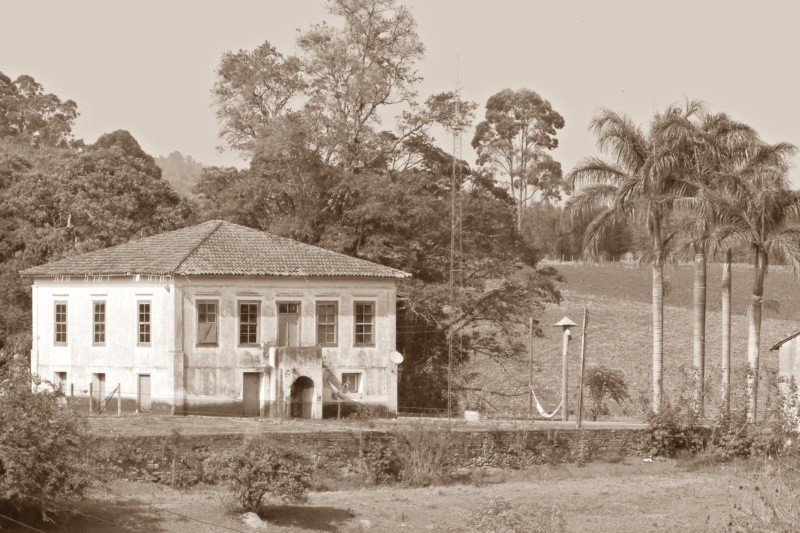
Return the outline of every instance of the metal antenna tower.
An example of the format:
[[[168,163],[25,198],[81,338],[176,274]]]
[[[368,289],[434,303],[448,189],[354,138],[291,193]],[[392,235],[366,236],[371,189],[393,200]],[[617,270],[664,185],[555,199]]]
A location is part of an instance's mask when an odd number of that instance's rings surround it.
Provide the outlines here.
[[[452,129],[453,142],[451,184],[451,224],[450,247],[449,292],[449,297],[451,313],[455,313],[456,295],[456,276],[460,271],[457,267],[457,250],[461,253],[461,210],[460,189],[460,182],[458,174],[459,164],[462,158],[462,132],[460,102],[461,93],[460,74],[460,53],[456,51],[455,120]],[[452,374],[453,358],[454,326],[451,322],[448,332],[448,363],[447,404],[448,418],[452,418]]]

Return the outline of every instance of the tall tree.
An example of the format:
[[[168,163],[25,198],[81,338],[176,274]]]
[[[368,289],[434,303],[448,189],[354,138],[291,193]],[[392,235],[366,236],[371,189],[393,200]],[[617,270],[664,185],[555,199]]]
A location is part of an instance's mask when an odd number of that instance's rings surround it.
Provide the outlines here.
[[[454,93],[439,93],[419,102],[416,87],[420,79],[416,67],[424,52],[411,11],[392,0],[330,0],[327,4],[329,13],[338,19],[339,25],[317,24],[299,35],[296,56],[284,55],[267,42],[253,50],[224,54],[217,73],[218,79],[213,89],[214,103],[222,127],[221,135],[230,147],[252,157],[268,146],[279,146],[289,139],[295,142],[302,138],[308,150],[313,152],[324,162],[350,172],[370,168],[416,137],[422,135],[434,124],[444,124],[459,115],[458,123],[467,123],[475,104],[459,101],[459,113],[453,113],[458,96]],[[391,135],[382,130],[381,117],[389,109],[396,109],[400,116]]]
[[[548,152],[558,146],[556,132],[564,126],[564,118],[552,108],[551,104],[534,91],[525,88],[517,90],[505,89],[490,97],[486,104],[485,120],[478,124],[471,144],[478,154],[477,164],[493,169],[506,179],[510,194],[514,197],[516,205],[516,219],[517,231],[521,229],[525,208],[531,200],[537,197],[543,200],[560,198],[562,183],[561,167]]]
[[[592,219],[587,228],[584,240],[584,247],[588,253],[595,253],[609,228],[623,220],[632,219],[646,227],[650,238],[649,258],[653,264],[652,305],[653,372],[652,383],[652,411],[658,413],[661,407],[663,395],[663,327],[664,267],[672,238],[666,226],[675,199],[685,185],[664,164],[661,154],[665,142],[658,138],[659,124],[673,113],[680,113],[687,118],[700,110],[695,105],[682,109],[672,106],[663,114],[655,115],[647,134],[628,117],[605,109],[600,111],[590,123],[590,129],[597,137],[598,148],[613,155],[613,163],[593,156],[578,163],[568,176],[576,192],[567,202],[566,211],[571,220]]]
[[[737,167],[737,171],[725,182],[725,186],[707,193],[719,212],[720,222],[712,236],[728,248],[742,247],[750,249],[753,255],[754,271],[751,298],[748,315],[748,376],[747,380],[748,420],[755,422],[757,418],[762,312],[764,285],[770,260],[782,259],[790,264],[795,271],[800,267],[800,225],[797,220],[800,215],[800,192],[790,189],[788,180],[789,158],[797,152],[796,147],[785,142],[774,145],[761,144],[756,150],[746,152]]]
[[[712,231],[719,222],[719,215],[714,202],[709,200],[704,191],[724,188],[728,176],[738,157],[754,147],[759,141],[757,133],[749,126],[732,120],[724,113],[711,114],[705,111],[701,103],[694,102],[701,111],[687,118],[681,113],[668,114],[659,125],[658,135],[664,142],[664,150],[661,156],[662,162],[690,186],[683,191],[688,196],[680,203],[689,206],[688,223],[682,228],[688,232],[688,243],[694,256],[693,311],[693,398],[695,415],[702,416],[704,412],[705,394],[705,368],[706,294],[707,262],[709,247],[715,244],[711,238]],[[722,332],[723,404],[729,406],[730,353],[730,250],[724,253],[722,293]],[[687,102],[686,109],[694,104]]]
[[[0,138],[34,146],[65,146],[72,140],[72,127],[78,115],[77,106],[73,100],[62,101],[57,95],[44,92],[44,87],[29,75],[22,75],[13,81],[0,71]]]

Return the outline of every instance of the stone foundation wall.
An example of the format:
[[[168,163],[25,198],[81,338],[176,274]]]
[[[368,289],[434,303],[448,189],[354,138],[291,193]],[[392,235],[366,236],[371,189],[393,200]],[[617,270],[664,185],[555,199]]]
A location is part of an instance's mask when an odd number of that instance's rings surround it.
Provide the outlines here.
[[[458,467],[516,467],[545,462],[553,463],[598,460],[618,460],[627,456],[641,456],[647,454],[652,442],[651,430],[646,429],[601,429],[483,430],[454,430],[446,433],[452,446],[452,465]],[[125,437],[95,437],[93,447],[100,456],[119,464],[121,468],[159,477],[167,468],[171,457],[192,457],[202,459],[212,454],[241,445],[246,435],[225,435]],[[295,451],[313,458],[319,464],[331,467],[352,465],[359,457],[360,452],[376,445],[389,445],[406,431],[420,431],[416,429],[395,432],[364,430],[313,432],[266,432],[262,434],[277,446]]]

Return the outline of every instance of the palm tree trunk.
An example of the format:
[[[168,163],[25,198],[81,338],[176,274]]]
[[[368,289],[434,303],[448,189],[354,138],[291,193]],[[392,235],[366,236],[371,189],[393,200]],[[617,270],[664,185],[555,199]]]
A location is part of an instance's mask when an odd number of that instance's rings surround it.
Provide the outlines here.
[[[706,312],[706,286],[707,270],[705,250],[705,244],[695,244],[694,267],[693,300],[693,388],[694,414],[702,418],[704,411],[705,348]]]
[[[658,414],[662,405],[663,388],[663,301],[664,287],[662,247],[660,227],[660,220],[655,219],[652,226],[653,249],[655,253],[653,265],[652,300],[652,331],[653,387],[652,412]]]
[[[756,250],[755,271],[750,307],[748,335],[748,368],[747,385],[748,407],[747,415],[748,421],[757,422],[757,408],[760,356],[760,340],[762,316],[763,286],[767,271],[767,264],[768,258],[766,252],[762,250]]]
[[[731,294],[732,282],[731,273],[732,253],[729,248],[725,253],[722,274],[722,284],[721,321],[722,337],[721,341],[722,353],[721,357],[722,377],[722,393],[723,411],[726,416],[730,414],[730,360],[731,352],[730,348],[731,332]]]

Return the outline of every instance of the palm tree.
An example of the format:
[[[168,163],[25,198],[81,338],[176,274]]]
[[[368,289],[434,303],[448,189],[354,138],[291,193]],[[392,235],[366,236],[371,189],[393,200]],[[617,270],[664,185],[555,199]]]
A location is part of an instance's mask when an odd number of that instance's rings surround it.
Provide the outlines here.
[[[652,409],[656,414],[660,410],[663,393],[663,322],[664,266],[670,241],[665,226],[678,190],[684,186],[662,161],[662,144],[657,135],[660,123],[673,113],[687,118],[700,110],[699,104],[692,102],[683,109],[672,106],[662,115],[657,113],[647,134],[628,117],[606,109],[600,110],[590,123],[590,130],[596,135],[598,148],[609,153],[613,158],[613,163],[594,156],[584,159],[570,172],[567,179],[571,181],[575,192],[566,203],[566,214],[573,221],[592,217],[584,236],[584,250],[595,254],[606,232],[624,219],[633,219],[643,224],[647,229],[650,241],[649,255],[652,262],[652,334],[653,386]]]
[[[796,147],[786,142],[773,145],[760,144],[756,149],[747,151],[736,166],[736,170],[717,191],[705,191],[719,213],[719,224],[712,234],[712,238],[728,248],[742,247],[752,251],[754,262],[754,274],[751,299],[748,316],[748,345],[747,412],[748,420],[754,423],[757,419],[757,409],[763,293],[770,260],[782,259],[790,264],[796,272],[800,267],[800,226],[797,222],[800,211],[800,192],[791,190],[787,178],[788,158],[797,151]]]
[[[668,166],[673,174],[681,177],[690,186],[683,191],[689,196],[682,199],[689,208],[690,222],[685,227],[689,232],[689,245],[694,255],[693,312],[693,388],[694,411],[697,416],[703,416],[705,400],[705,357],[707,253],[710,243],[710,231],[718,221],[718,214],[713,203],[702,192],[710,187],[713,191],[723,183],[738,154],[760,142],[756,133],[750,126],[731,120],[725,113],[710,114],[702,110],[687,117],[680,113],[669,113],[659,125],[658,134],[665,144],[666,150],[662,155],[663,164]],[[728,413],[730,369],[730,249],[724,253],[722,306],[723,310],[722,327],[723,408]],[[695,106],[702,107],[702,103],[694,102]],[[687,101],[686,110],[692,105]]]

